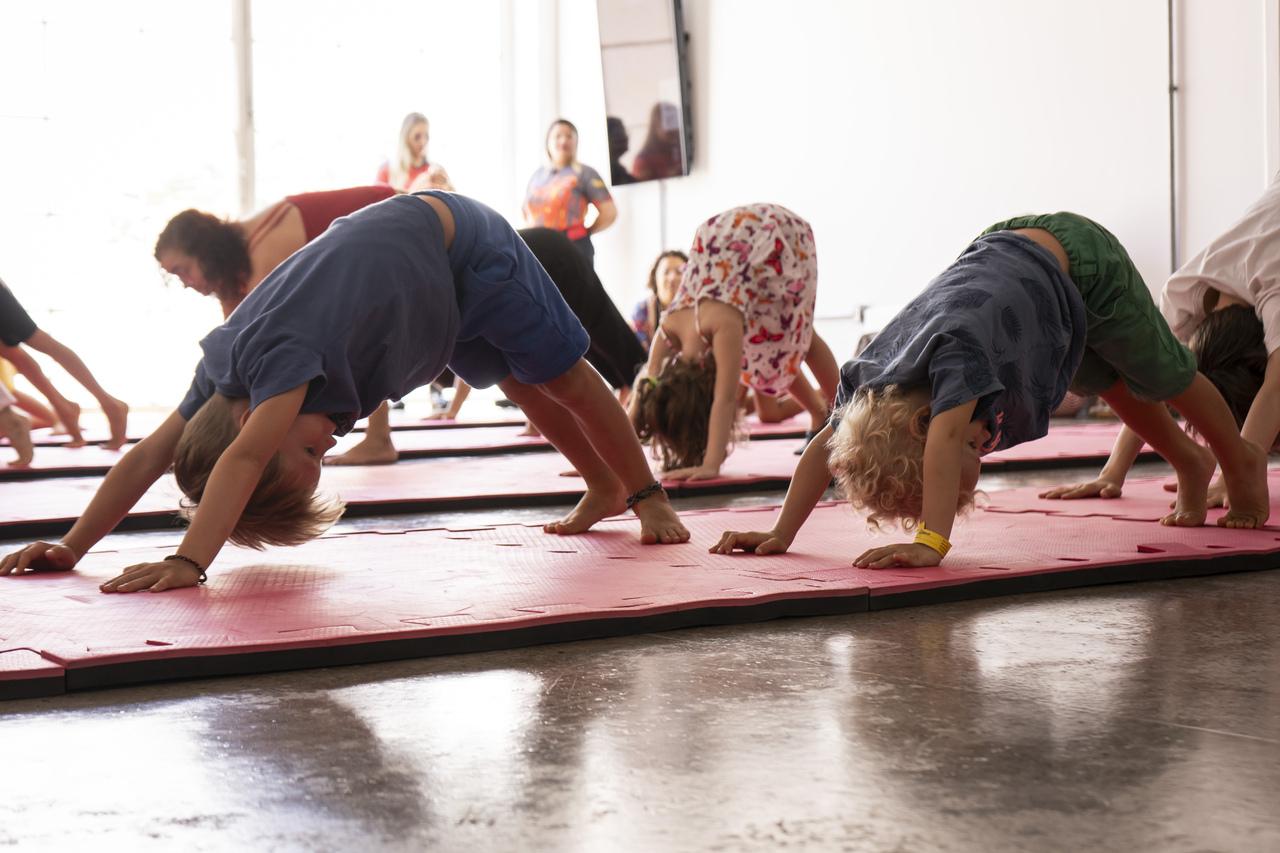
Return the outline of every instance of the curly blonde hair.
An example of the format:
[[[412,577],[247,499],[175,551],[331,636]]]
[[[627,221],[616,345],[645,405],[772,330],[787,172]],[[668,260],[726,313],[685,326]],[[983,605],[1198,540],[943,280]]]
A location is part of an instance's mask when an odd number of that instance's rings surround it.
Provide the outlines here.
[[[259,551],[268,545],[287,546],[298,545],[315,538],[332,526],[342,514],[345,507],[340,501],[320,496],[286,478],[277,453],[268,464],[229,537],[230,542]],[[189,522],[196,512],[215,464],[240,432],[231,408],[231,401],[223,395],[213,394],[186,425],[175,451],[173,472],[185,498],[182,503],[183,515]]]
[[[828,442],[830,469],[854,510],[866,512],[868,526],[880,531],[885,523],[900,525],[906,532],[915,529],[923,512],[923,460],[929,408],[909,400],[906,391],[898,386],[889,386],[881,390],[863,389],[835,414],[841,423]],[[976,492],[961,490],[956,512],[964,512],[973,506]]]

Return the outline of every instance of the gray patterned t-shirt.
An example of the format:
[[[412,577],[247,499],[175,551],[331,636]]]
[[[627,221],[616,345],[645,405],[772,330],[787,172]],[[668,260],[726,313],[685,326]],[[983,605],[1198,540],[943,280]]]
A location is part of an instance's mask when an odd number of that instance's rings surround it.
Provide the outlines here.
[[[932,416],[977,399],[974,420],[985,420],[993,438],[986,450],[1002,449],[1046,435],[1050,414],[1060,404],[1082,359],[1087,321],[1080,293],[1049,251],[1026,238],[1008,231],[984,235],[969,246],[953,265],[932,281],[921,294],[888,323],[860,355],[843,365],[837,407],[844,405],[863,388],[879,390],[891,385],[930,388]]]

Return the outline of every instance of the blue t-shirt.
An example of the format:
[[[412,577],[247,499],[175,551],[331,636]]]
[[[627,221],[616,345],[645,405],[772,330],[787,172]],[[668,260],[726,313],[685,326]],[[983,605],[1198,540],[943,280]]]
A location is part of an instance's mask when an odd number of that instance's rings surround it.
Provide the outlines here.
[[[887,324],[861,354],[842,366],[837,406],[847,403],[862,388],[878,390],[891,385],[930,387],[932,416],[977,399],[974,420],[985,420],[993,438],[986,450],[1002,449],[1046,435],[1050,414],[1063,399],[1083,356],[1086,327],[1085,309],[1080,293],[1049,251],[1027,238],[1007,231],[984,235],[968,247],[955,263],[930,283],[920,295]]]
[[[302,384],[310,385],[301,412],[326,414],[335,421],[338,436],[347,433],[358,418],[367,416],[386,399],[394,400],[436,378],[451,357],[460,322],[458,300],[444,244],[443,229],[436,212],[420,199],[398,195],[335,221],[326,232],[284,261],[238,306],[229,318],[201,341],[203,355],[179,412],[188,421],[213,393],[249,400],[250,408]]]

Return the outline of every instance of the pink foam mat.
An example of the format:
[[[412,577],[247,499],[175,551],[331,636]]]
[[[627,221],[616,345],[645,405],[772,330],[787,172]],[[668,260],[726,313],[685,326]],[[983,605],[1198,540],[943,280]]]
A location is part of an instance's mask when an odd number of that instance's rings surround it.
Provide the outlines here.
[[[408,461],[389,466],[344,467],[327,466],[320,487],[345,499],[352,515],[490,506],[534,505],[575,500],[584,490],[581,478],[560,476],[572,467],[557,453],[541,453],[499,457],[447,457]],[[85,507],[101,481],[96,478],[78,477],[24,482],[0,482],[0,538],[55,535],[67,529]],[[677,496],[781,487],[788,482],[796,462],[793,442],[762,441],[740,444],[724,467],[721,478],[691,483],[668,483],[668,490]],[[173,479],[168,475],[147,492],[123,525],[124,530],[156,529],[173,526],[179,494]]]
[[[0,696],[14,697],[170,678],[264,671],[470,651],[786,616],[830,614],[1038,589],[1280,567],[1280,530],[1173,529],[1106,516],[1081,517],[1042,512],[977,511],[954,533],[955,550],[942,568],[877,570],[852,569],[850,559],[865,548],[895,539],[870,533],[840,505],[819,506],[786,556],[712,555],[705,550],[726,529],[762,529],[772,523],[775,507],[685,513],[694,541],[679,546],[640,546],[634,519],[607,520],[586,536],[554,537],[526,525],[363,532],[330,536],[299,548],[257,553],[231,548],[218,560],[207,586],[159,594],[103,595],[96,586],[126,565],[162,557],[167,547],[91,552],[77,571],[0,579]],[[1160,500],[1158,480],[1133,485],[1136,501]],[[1029,500],[1023,490],[995,496],[1003,506],[1020,506]]]

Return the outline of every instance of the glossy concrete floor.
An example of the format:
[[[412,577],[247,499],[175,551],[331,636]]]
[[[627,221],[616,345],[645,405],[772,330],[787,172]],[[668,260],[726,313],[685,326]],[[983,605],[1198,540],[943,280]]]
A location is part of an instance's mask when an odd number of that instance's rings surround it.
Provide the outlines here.
[[[19,849],[238,850],[718,850],[1043,850],[1280,851],[1280,573],[1273,572],[1010,597],[858,615],[677,632],[458,657],[122,689],[0,705],[0,846]],[[1070,473],[1015,478],[1015,482],[1057,482]]]

